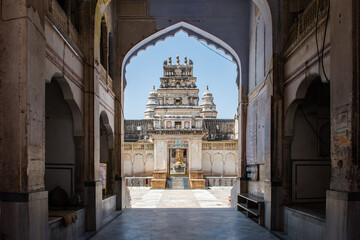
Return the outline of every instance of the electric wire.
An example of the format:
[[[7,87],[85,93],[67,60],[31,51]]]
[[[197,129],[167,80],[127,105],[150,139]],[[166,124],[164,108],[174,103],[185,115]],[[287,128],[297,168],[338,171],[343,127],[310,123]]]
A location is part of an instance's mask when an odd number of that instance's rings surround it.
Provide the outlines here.
[[[321,50],[319,49],[318,32],[319,14],[320,8],[319,4],[320,6],[319,0],[317,0],[316,19],[315,35],[317,52],[318,62],[318,73],[321,79],[321,72],[323,72],[325,78],[328,83],[330,82],[330,80],[327,75],[325,70],[324,63],[324,56],[325,46],[327,31],[328,24],[330,12],[330,1],[328,1],[327,17],[326,18],[324,34],[322,46],[322,48]]]
[[[314,128],[304,111],[301,105],[300,104],[299,108],[303,115],[306,121],[320,141],[327,149],[328,150],[330,151],[330,147],[321,137],[318,133],[318,131]]]
[[[327,75],[325,70],[324,63],[324,56],[325,44],[327,32],[328,23],[329,19],[330,11],[330,0],[328,2],[327,18],[326,16],[325,29],[323,42],[322,51],[322,57],[321,55],[322,63],[322,67],[323,73],[328,83],[330,82],[330,80]]]
[[[232,63],[234,62],[230,59],[229,59],[216,51],[211,48],[207,45],[200,41],[199,39],[195,38],[198,42],[213,52],[217,54],[228,61]]]
[[[319,13],[319,0],[317,0],[316,17],[316,22],[315,33],[316,47],[317,51],[318,65],[318,73],[321,79],[321,63],[320,52],[318,38],[318,29]]]

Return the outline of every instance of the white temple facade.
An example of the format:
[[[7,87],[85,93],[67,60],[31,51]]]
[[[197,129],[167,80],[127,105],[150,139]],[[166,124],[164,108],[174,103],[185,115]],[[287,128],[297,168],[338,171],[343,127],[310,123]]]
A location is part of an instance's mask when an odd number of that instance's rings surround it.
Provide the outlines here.
[[[199,105],[199,90],[196,85],[197,78],[193,76],[193,62],[185,57],[184,64],[180,64],[178,56],[176,64],[172,64],[171,56],[168,61],[164,61],[163,65],[164,75],[160,79],[160,86],[156,91],[155,86],[150,92],[143,120],[125,120],[125,151],[124,174],[133,180],[148,178],[152,188],[166,188],[167,179],[174,176],[188,177],[190,188],[203,188],[207,185],[232,185],[232,177],[237,176],[238,168],[237,123],[236,119],[217,119],[217,113],[214,98],[208,87],[201,97],[202,101]]]

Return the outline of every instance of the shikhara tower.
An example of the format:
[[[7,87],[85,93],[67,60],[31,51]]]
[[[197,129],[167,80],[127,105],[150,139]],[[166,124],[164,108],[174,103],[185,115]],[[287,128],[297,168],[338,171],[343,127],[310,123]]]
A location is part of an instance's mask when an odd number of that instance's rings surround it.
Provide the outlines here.
[[[154,125],[155,129],[159,129],[163,128],[168,129],[198,129],[202,128],[202,119],[213,118],[217,117],[216,105],[214,104],[212,95],[207,86],[207,89],[202,98],[202,103],[199,107],[199,90],[196,85],[197,78],[193,76],[193,62],[185,56],[184,64],[181,64],[178,56],[177,61],[173,66],[171,57],[169,57],[169,61],[164,61],[163,66],[163,77],[160,78],[160,84],[159,88],[156,92],[154,88],[149,94],[149,100],[146,106],[146,110],[144,114],[144,119],[154,119]]]

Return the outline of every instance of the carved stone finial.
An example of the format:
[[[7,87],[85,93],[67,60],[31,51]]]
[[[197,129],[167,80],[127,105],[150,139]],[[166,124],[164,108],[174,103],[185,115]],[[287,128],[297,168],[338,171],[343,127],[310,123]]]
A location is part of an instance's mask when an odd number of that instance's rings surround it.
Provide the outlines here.
[[[209,90],[208,85],[207,86],[207,90]]]
[[[187,57],[185,55],[185,60],[184,61],[186,66],[187,64]]]
[[[177,60],[177,65],[181,64],[180,63],[179,56],[176,56]]]
[[[155,85],[153,85],[153,90],[155,90]]]
[[[172,60],[170,55],[169,57],[169,65],[173,64],[172,63]]]

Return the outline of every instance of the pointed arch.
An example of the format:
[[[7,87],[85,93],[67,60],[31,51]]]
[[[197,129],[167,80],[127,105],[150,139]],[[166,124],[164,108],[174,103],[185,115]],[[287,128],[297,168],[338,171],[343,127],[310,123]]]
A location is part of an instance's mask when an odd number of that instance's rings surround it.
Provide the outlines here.
[[[199,40],[203,40],[209,45],[213,46],[218,49],[222,50],[227,55],[231,57],[232,61],[236,64],[237,68],[237,74],[236,83],[238,88],[242,85],[241,72],[241,62],[239,57],[235,50],[222,40],[215,36],[201,29],[183,21],[182,21],[161,30],[153,34],[141,41],[129,50],[125,56],[122,65],[121,71],[122,75],[121,78],[124,83],[124,89],[126,86],[126,67],[130,62],[132,58],[136,56],[140,51],[144,51],[149,46],[155,46],[157,42],[162,41],[169,37],[174,37],[175,34],[181,31],[187,33],[189,37],[193,37]]]
[[[63,75],[59,73],[55,73],[51,79],[50,82],[52,81],[56,81],[59,85],[62,91],[65,102],[67,103],[72,113],[73,123],[74,128],[73,131],[73,135],[76,136],[83,136],[84,133],[83,128],[82,114],[81,113],[80,108],[75,100],[73,92],[69,84],[63,76]]]
[[[100,59],[100,41],[101,29],[101,25],[102,17],[106,8],[111,1],[112,0],[98,0],[96,4],[95,10],[94,29],[94,59]]]
[[[104,125],[105,126],[108,137],[108,148],[110,149],[114,149],[114,140],[113,131],[111,127],[107,113],[104,111],[102,111],[100,115],[101,120]]]
[[[285,136],[293,136],[294,124],[294,120],[296,111],[300,103],[304,101],[305,98],[308,91],[308,89],[312,82],[313,82],[320,77],[316,74],[311,74],[302,80],[302,81],[298,86],[295,93],[292,97],[294,98],[288,101],[289,103],[287,107],[285,104],[285,109],[284,132]]]

